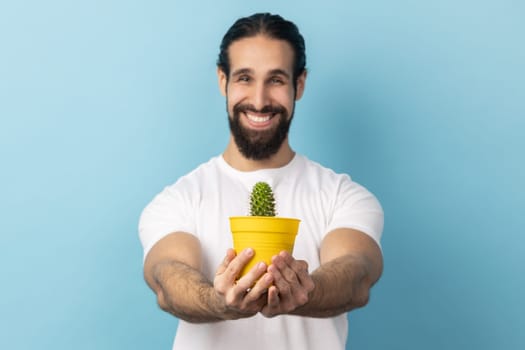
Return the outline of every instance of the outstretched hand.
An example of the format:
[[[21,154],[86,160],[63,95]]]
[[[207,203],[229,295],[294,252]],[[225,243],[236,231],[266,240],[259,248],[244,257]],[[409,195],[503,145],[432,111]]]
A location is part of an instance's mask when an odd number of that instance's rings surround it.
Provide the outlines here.
[[[272,258],[272,263],[268,268],[268,272],[273,280],[273,286],[269,287],[268,291],[267,304],[263,306],[261,313],[267,317],[272,317],[277,315],[289,313],[308,302],[310,293],[315,287],[314,283],[308,271],[308,265],[306,261],[294,259],[288,252],[284,251]]]
[[[237,255],[233,249],[228,249],[226,256],[221,264],[218,268],[214,280],[214,289],[220,300],[222,300],[227,318],[234,319],[252,316],[261,311],[264,306],[267,302],[267,292],[273,281],[273,275],[266,273],[267,267],[263,262],[258,264],[245,275],[239,279],[238,278],[243,267],[253,258],[254,254],[253,249],[247,249],[241,252]]]

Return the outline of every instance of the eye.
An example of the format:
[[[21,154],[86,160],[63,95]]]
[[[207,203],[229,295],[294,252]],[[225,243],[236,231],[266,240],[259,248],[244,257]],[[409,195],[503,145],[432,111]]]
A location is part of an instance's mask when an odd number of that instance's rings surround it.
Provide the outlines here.
[[[280,85],[284,84],[283,78],[282,80],[280,77],[272,77],[270,80],[271,83],[275,85]]]
[[[242,82],[249,82],[251,80],[249,76],[245,75],[240,75],[242,76],[239,76],[237,81]]]

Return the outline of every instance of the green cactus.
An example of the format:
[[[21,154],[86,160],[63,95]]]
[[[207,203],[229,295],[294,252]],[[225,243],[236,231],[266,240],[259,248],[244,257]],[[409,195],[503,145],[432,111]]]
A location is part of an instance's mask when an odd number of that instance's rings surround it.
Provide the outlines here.
[[[273,192],[270,186],[265,182],[257,182],[254,186],[251,194],[250,201],[250,216],[276,216],[275,207],[275,201]]]

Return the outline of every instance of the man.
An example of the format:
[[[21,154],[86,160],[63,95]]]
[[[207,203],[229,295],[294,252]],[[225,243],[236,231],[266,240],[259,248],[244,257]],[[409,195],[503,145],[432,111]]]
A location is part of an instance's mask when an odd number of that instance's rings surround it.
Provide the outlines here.
[[[303,96],[306,78],[304,41],[296,26],[278,15],[257,14],[237,20],[225,35],[221,44],[217,70],[220,90],[226,98],[231,137],[223,154],[210,160],[165,189],[144,209],[139,226],[140,236],[144,249],[144,273],[146,281],[156,294],[160,307],[180,319],[173,349],[344,349],[347,335],[347,311],[367,304],[370,289],[382,273],[382,257],[379,242],[383,227],[383,212],[375,196],[346,176],[338,174],[293,152],[288,141],[288,131],[294,112],[295,101]],[[247,214],[249,193],[257,181],[267,181],[274,190],[278,215],[302,219],[292,256],[284,251],[276,255],[269,266],[258,264],[246,275],[238,279],[241,269],[253,257],[253,250],[233,252],[228,217]]]

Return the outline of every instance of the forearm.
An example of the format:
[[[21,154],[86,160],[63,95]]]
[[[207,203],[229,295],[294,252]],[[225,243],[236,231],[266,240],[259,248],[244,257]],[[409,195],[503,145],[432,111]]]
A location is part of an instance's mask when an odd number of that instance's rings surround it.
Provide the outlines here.
[[[370,273],[371,268],[370,263],[367,259],[349,254],[337,258],[322,265],[311,274],[315,286],[309,297],[308,302],[304,305],[291,312],[296,315],[315,317],[332,317],[351,310],[365,305],[368,301],[370,289],[374,281]]]
[[[183,263],[171,260],[173,261],[163,261],[156,265],[153,271],[153,276],[157,285],[156,292],[159,305],[164,310],[183,320],[194,323],[214,322],[224,320],[231,317],[226,311],[226,307],[222,301],[217,295],[211,282],[204,277],[201,272]]]
[[[152,248],[145,261],[144,273],[146,281],[156,294],[159,306],[164,310],[183,320],[194,323],[205,323],[249,317],[258,313],[264,305],[266,298],[266,292],[272,282],[270,276],[263,278],[267,267],[263,264],[259,265],[243,277],[238,279],[241,270],[253,256],[253,250],[247,249],[237,255],[233,249],[228,249],[225,258],[217,268],[213,283],[206,278],[200,271],[200,248],[198,242],[192,235],[183,233],[174,233],[163,239]]]

